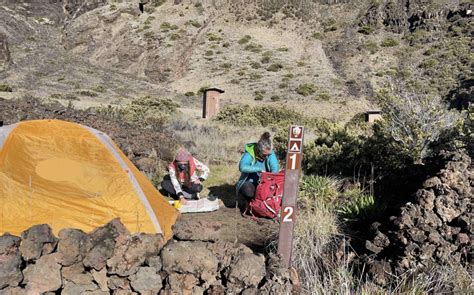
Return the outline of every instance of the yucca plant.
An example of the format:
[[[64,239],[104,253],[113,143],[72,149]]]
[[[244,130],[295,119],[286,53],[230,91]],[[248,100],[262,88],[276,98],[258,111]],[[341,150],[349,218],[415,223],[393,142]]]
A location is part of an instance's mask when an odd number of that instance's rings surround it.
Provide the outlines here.
[[[344,197],[346,198],[346,202],[339,206],[336,211],[343,219],[349,220],[353,220],[357,219],[361,220],[365,220],[376,214],[377,210],[376,204],[374,196],[367,194],[362,190],[358,188],[344,191]]]
[[[303,177],[300,188],[300,193],[301,199],[306,201],[313,202],[318,200],[325,204],[330,204],[336,199],[339,194],[340,181],[337,177],[331,176],[326,176],[311,175]]]

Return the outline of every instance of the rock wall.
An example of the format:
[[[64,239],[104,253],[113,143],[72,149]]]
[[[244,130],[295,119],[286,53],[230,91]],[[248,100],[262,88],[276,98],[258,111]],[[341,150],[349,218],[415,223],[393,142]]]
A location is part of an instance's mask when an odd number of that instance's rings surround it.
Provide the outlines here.
[[[217,241],[170,241],[166,245],[160,235],[142,234],[130,234],[119,220],[114,220],[88,234],[76,229],[62,229],[56,238],[48,225],[36,225],[25,231],[18,237],[7,234],[0,237],[0,294],[41,294],[45,293],[80,294],[256,294],[258,288],[258,294],[289,294],[292,288],[288,272],[279,267],[279,261],[274,257],[267,258],[260,254],[256,254],[244,245]]]
[[[474,214],[472,210],[472,203],[474,196],[474,171],[470,156],[457,152],[437,175],[426,180],[421,188],[416,193],[414,202],[408,203],[401,208],[399,215],[390,217],[388,227],[377,222],[371,226],[374,233],[373,239],[366,241],[366,248],[378,263],[369,263],[372,267],[373,275],[377,276],[381,283],[385,282],[384,273],[394,272],[401,273],[410,270],[421,269],[435,265],[460,265],[467,268],[472,258],[474,223]],[[393,271],[388,263],[383,261],[392,261]]]

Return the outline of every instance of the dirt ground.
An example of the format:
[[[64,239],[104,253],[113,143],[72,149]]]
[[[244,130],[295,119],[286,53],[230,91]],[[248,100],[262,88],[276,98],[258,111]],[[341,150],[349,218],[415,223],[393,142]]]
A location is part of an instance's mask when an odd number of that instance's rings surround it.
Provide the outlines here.
[[[250,218],[243,217],[238,209],[222,207],[218,210],[213,212],[207,213],[182,214],[180,219],[178,220],[178,224],[184,224],[190,228],[194,228],[192,224],[198,222],[201,224],[212,224],[219,229],[214,240],[221,240],[236,243],[241,243],[247,246],[253,250],[262,253],[267,251],[267,247],[271,246],[273,238],[274,238],[278,230],[278,223],[274,221],[266,219],[262,219],[254,220]]]
[[[125,123],[121,120],[105,117],[100,114],[65,107],[59,104],[44,104],[34,99],[12,100],[5,100],[0,97],[0,120],[6,125],[12,124],[19,121],[37,119],[58,119],[71,121],[86,125],[105,132],[112,138],[139,169],[146,174],[152,172],[150,166],[154,169],[164,169],[157,166],[157,161],[169,161],[173,144],[169,139],[173,138],[172,134],[145,129],[138,129]],[[278,231],[278,224],[270,220],[258,220],[242,217],[239,208],[236,208],[235,190],[232,181],[225,181],[217,175],[205,184],[206,188],[203,195],[215,195],[223,202],[221,208],[217,211],[209,213],[189,214],[182,214],[176,226],[192,233],[197,239],[204,239],[212,233],[212,237],[208,240],[221,240],[231,242],[240,242],[258,252],[264,252],[266,247]],[[151,159],[149,155],[153,149],[157,151],[159,157],[147,165],[145,159]],[[239,207],[245,206],[243,200],[238,201]],[[215,174],[227,173],[228,172],[222,171]]]

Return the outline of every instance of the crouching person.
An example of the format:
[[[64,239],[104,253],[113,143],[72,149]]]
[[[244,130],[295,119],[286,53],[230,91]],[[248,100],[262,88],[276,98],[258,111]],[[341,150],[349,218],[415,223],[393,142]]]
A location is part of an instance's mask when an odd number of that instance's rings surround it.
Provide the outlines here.
[[[260,136],[259,142],[246,144],[244,153],[239,164],[239,169],[242,175],[236,185],[237,192],[244,196],[248,201],[255,197],[256,188],[260,180],[261,172],[273,172],[275,173],[279,171],[279,165],[278,160],[273,150],[273,145],[270,137],[270,133],[266,132]]]
[[[195,158],[185,149],[180,148],[173,162],[169,164],[168,169],[169,174],[165,176],[161,184],[162,190],[167,194],[176,199],[180,199],[184,203],[189,199],[199,199],[199,194],[203,188],[202,182],[208,178],[209,174],[209,168],[204,164]]]

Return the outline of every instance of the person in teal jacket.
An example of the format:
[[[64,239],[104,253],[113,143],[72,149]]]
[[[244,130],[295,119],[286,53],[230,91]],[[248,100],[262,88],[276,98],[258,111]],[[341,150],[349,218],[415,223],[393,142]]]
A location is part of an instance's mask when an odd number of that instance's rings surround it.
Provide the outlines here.
[[[252,199],[255,195],[255,191],[260,179],[261,172],[273,172],[275,173],[279,171],[279,163],[274,151],[272,141],[269,132],[264,132],[257,143],[249,143],[245,145],[245,150],[239,164],[239,169],[241,173],[241,176],[236,185],[237,192],[243,195],[247,199]]]

